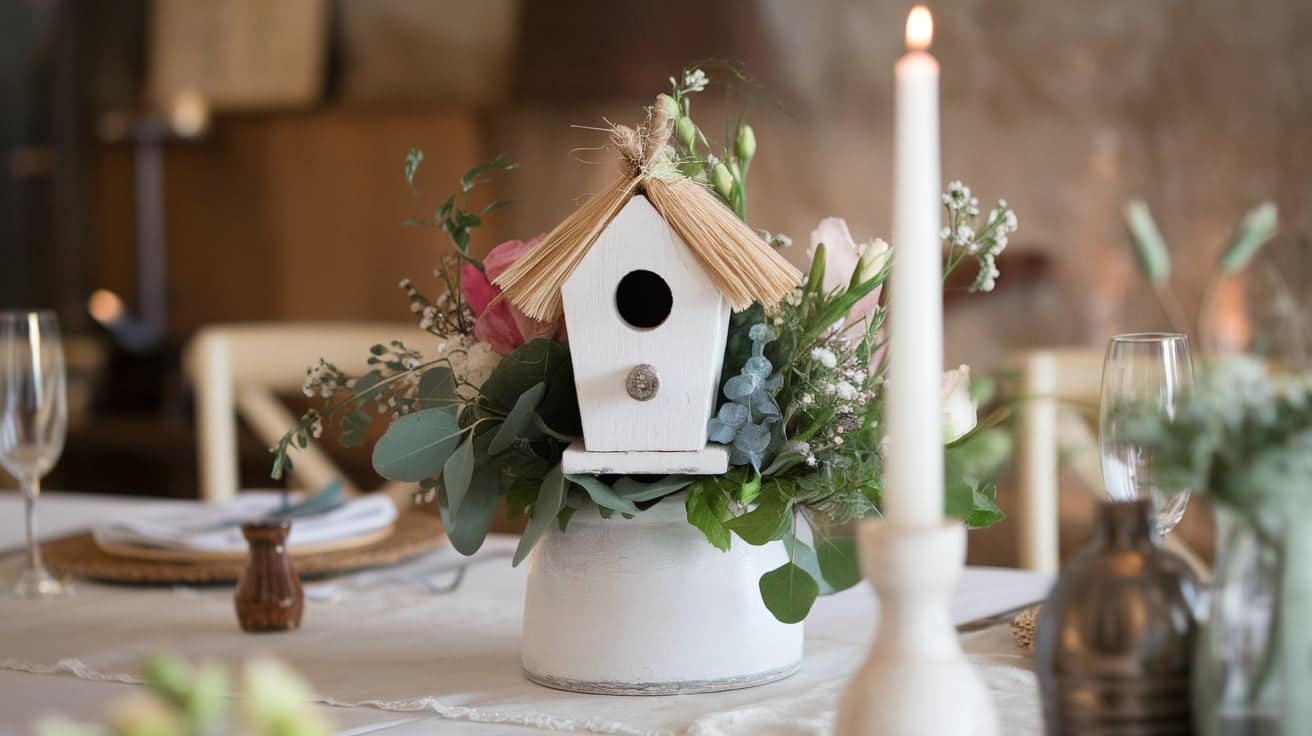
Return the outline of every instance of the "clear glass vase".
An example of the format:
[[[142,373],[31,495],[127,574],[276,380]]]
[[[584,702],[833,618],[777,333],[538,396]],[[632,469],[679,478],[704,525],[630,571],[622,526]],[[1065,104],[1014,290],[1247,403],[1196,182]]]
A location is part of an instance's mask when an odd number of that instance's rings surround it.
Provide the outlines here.
[[[1312,733],[1312,710],[1307,703],[1312,696],[1312,670],[1304,660],[1312,653],[1312,638],[1307,634],[1312,623],[1312,560],[1308,555],[1306,538],[1312,535],[1297,533],[1298,524],[1286,518],[1286,523],[1255,525],[1250,518],[1224,508],[1217,508],[1217,554],[1207,616],[1200,634],[1194,668],[1193,694],[1196,725],[1201,736],[1292,736]]]

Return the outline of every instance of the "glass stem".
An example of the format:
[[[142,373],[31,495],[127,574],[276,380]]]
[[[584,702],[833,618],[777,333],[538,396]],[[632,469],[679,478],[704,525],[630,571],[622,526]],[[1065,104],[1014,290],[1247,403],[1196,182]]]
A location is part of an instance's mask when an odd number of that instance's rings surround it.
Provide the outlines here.
[[[38,574],[43,568],[40,549],[37,539],[36,501],[40,491],[40,476],[33,476],[24,484],[23,491],[25,502],[26,535],[28,551],[29,570]]]

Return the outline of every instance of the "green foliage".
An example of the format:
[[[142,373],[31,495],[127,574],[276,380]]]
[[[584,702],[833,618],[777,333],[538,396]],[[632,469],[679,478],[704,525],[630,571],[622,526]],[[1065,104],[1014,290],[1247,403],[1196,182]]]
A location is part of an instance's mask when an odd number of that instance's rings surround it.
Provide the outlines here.
[[[1166,245],[1146,203],[1140,200],[1134,200],[1127,204],[1125,210],[1125,218],[1128,229],[1142,273],[1152,284],[1161,285],[1170,279],[1171,261]]]
[[[374,447],[372,459],[374,469],[383,477],[392,480],[416,482],[438,473],[459,444],[463,433],[454,406],[420,410],[394,420]]]
[[[816,580],[801,567],[790,561],[762,576],[758,585],[767,609],[781,622],[790,624],[803,621],[817,598],[820,589]]]
[[[820,570],[824,580],[836,591],[841,591],[860,583],[861,573],[856,542],[852,537],[822,534],[816,534],[816,551]]]
[[[1240,222],[1221,256],[1219,264],[1223,272],[1229,274],[1236,273],[1244,269],[1263,246],[1275,237],[1278,227],[1278,213],[1275,203],[1265,201],[1263,204],[1249,211]]]
[[[685,508],[688,522],[701,531],[712,545],[722,551],[729,551],[731,544],[731,533],[726,524],[732,517],[729,499],[715,478],[702,479],[689,486],[685,501]]]
[[[522,535],[514,555],[512,564],[517,567],[528,555],[541,537],[563,508],[566,482],[560,466],[558,465],[551,469],[543,479],[533,508],[532,515]]]
[[[613,488],[595,476],[585,475],[567,475],[567,480],[584,490],[592,501],[599,507],[632,515],[637,514],[638,510],[633,500],[619,496]]]
[[[793,501],[778,490],[778,486],[773,486],[762,493],[755,508],[725,522],[725,526],[749,544],[762,545],[782,538],[789,528]]]
[[[486,462],[476,466],[464,499],[454,511],[450,508],[445,488],[438,493],[438,501],[446,533],[454,548],[463,555],[471,555],[478,551],[486,537],[494,516],[501,485],[502,466],[497,462]]]
[[[510,411],[521,395],[538,383],[545,384],[546,390],[536,412],[549,427],[567,436],[578,436],[582,433],[569,349],[557,342],[544,339],[537,339],[520,346],[501,361],[481,389],[485,405],[503,412]]]
[[[517,398],[511,410],[497,430],[488,447],[488,454],[497,455],[506,450],[532,426],[536,411],[546,392],[546,383],[540,382],[526,390]]]
[[[406,181],[411,190],[417,192],[415,188],[414,179],[420,165],[424,158],[424,154],[421,149],[411,148],[407,152],[405,162],[404,172]]]
[[[1312,373],[1272,377],[1265,366],[1251,358],[1235,358],[1204,372],[1184,404],[1168,414],[1157,407],[1127,404],[1112,409],[1126,415],[1127,441],[1140,443],[1152,456],[1153,482],[1167,490],[1200,492],[1243,515],[1268,540],[1279,539],[1288,525],[1303,523],[1312,513]]]
[[[508,201],[500,200],[491,202],[478,209],[472,207],[469,196],[477,184],[487,180],[487,173],[514,170],[519,164],[509,161],[503,153],[491,161],[480,164],[466,171],[460,178],[458,194],[451,194],[436,210],[432,219],[408,219],[403,224],[440,227],[450,238],[460,259],[483,271],[483,263],[469,254],[472,230],[482,225],[484,216],[506,205]],[[413,180],[419,164],[423,159],[423,151],[411,148],[406,157],[405,173],[408,186],[414,189]]]
[[[474,451],[474,437],[468,434],[456,450],[445,461],[442,472],[446,503],[452,516],[457,516],[461,505],[470,488],[476,463]]]

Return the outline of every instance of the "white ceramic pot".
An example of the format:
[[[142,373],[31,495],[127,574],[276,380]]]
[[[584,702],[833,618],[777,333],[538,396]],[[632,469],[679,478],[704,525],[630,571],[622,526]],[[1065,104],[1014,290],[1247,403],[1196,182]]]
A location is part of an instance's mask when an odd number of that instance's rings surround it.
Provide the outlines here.
[[[593,506],[576,512],[564,534],[554,524],[538,543],[529,561],[522,648],[522,665],[529,680],[556,689],[590,693],[644,695],[709,692],[749,687],[775,681],[797,671],[803,653],[803,626],[779,623],[763,605],[758,585],[761,575],[787,560],[782,542],[756,548],[735,537],[728,553],[717,550],[686,519],[683,494],[677,494],[628,520],[618,514],[603,520]]]

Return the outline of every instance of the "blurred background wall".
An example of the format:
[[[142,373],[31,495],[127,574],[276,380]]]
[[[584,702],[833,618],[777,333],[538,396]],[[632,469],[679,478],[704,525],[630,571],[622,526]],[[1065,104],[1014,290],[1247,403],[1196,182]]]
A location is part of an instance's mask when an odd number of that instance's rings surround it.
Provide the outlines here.
[[[400,277],[424,283],[447,242],[439,231],[401,226],[403,218],[428,216],[468,167],[504,152],[523,167],[495,182],[489,194],[516,200],[476,236],[476,249],[546,231],[612,173],[594,126],[636,120],[673,73],[698,60],[733,60],[752,78],[697,98],[694,115],[710,135],[744,114],[755,127],[760,149],[749,184],[753,225],[793,236],[799,261],[812,226],[824,215],[845,215],[858,239],[890,234],[892,62],[902,53],[906,2],[769,0],[577,0],[566,2],[423,0],[116,0],[1,0],[0,5],[0,134],[7,168],[0,182],[0,306],[52,306],[87,347],[82,421],[52,486],[187,495],[194,493],[188,396],[177,370],[177,349],[199,325],[233,320],[406,319]],[[948,359],[995,369],[1018,349],[1039,345],[1098,344],[1115,331],[1164,328],[1166,319],[1136,272],[1122,233],[1120,208],[1132,196],[1147,199],[1172,246],[1182,302],[1196,309],[1218,252],[1240,214],[1265,198],[1279,203],[1284,233],[1272,256],[1306,284],[1312,176],[1312,5],[1304,0],[1104,0],[938,0],[934,52],[942,62],[944,178],[965,180],[985,203],[1004,196],[1021,217],[995,294],[948,301]],[[401,165],[410,146],[426,151],[416,196],[405,187]],[[262,476],[265,448],[246,442],[252,483]],[[713,83],[732,79],[724,65],[707,62]]]

